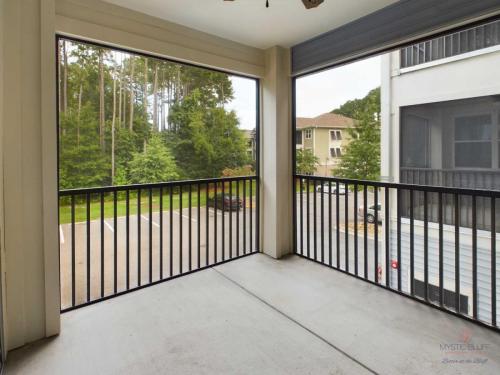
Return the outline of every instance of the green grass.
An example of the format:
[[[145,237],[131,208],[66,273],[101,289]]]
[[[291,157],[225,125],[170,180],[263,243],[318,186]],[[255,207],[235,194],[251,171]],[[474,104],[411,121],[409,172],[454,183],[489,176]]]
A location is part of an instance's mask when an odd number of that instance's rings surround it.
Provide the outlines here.
[[[66,224],[71,223],[71,207],[69,197],[60,198],[59,219],[60,224]],[[75,204],[75,222],[82,222],[87,220],[87,210],[86,203],[82,197],[78,197]],[[90,203],[90,220],[95,220],[101,217],[100,199],[98,195],[92,195]],[[104,218],[112,218],[114,215],[114,203],[112,194],[106,194],[104,198]],[[117,217],[126,216],[126,206],[125,193],[119,193],[117,197]],[[141,210],[141,215],[149,213],[149,195],[148,191],[142,191],[140,204]],[[129,215],[137,215],[138,202],[136,193],[131,192],[129,196]],[[158,212],[160,208],[160,195],[158,190],[153,190],[152,205],[152,212]],[[170,210],[170,197],[169,193],[164,191],[163,196],[163,210]],[[172,209],[179,209],[180,205],[180,194],[174,193],[172,196]],[[197,190],[193,187],[191,202],[193,210],[197,208],[198,204]],[[183,192],[182,197],[182,207],[185,208],[189,207],[189,192]],[[200,206],[206,206],[206,189],[200,189]],[[246,181],[246,193],[249,197],[250,187],[250,182]],[[240,197],[243,197],[243,181],[240,184]],[[255,180],[252,183],[252,195],[255,196]],[[233,183],[232,193],[236,196],[236,183]],[[209,197],[213,197],[215,190],[209,189]],[[225,185],[225,194],[229,193],[229,184]],[[221,193],[221,186],[218,186],[218,193]]]

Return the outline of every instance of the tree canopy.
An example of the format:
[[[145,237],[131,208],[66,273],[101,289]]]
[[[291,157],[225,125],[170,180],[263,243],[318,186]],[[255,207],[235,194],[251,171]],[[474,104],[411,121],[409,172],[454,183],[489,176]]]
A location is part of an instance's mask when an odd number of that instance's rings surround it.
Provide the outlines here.
[[[346,147],[344,154],[338,166],[333,172],[336,176],[355,179],[375,180],[379,180],[380,176],[380,113],[381,109],[380,100],[380,87],[372,90],[363,98],[348,101],[331,112],[355,119],[356,123],[355,127],[347,129],[352,139]]]
[[[235,97],[230,75],[205,69],[117,51],[89,44],[59,39],[59,165],[60,185],[61,189],[134,183],[167,181],[183,178],[220,177],[226,168],[238,169],[250,163],[246,155],[246,143],[236,114],[224,107]]]

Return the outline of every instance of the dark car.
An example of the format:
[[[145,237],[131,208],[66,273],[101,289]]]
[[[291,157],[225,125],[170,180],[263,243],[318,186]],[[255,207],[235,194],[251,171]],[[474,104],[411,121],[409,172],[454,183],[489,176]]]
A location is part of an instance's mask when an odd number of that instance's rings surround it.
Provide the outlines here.
[[[239,197],[235,196],[231,196],[228,194],[224,194],[220,193],[213,197],[209,198],[208,203],[208,207],[217,207],[218,209],[231,210],[237,210],[242,208],[242,201]]]

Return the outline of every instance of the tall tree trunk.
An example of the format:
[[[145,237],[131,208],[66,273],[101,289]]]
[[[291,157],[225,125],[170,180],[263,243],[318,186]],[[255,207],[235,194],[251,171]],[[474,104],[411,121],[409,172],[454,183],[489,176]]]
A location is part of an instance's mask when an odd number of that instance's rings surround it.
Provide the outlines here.
[[[115,181],[115,133],[116,111],[116,80],[114,76],[113,78],[113,110],[112,121],[111,138],[112,136],[111,143],[111,162],[112,166],[111,177],[112,185],[114,185]]]
[[[121,127],[123,122],[122,121],[122,103],[123,83],[123,60],[121,63],[119,78],[119,90],[118,113],[118,123],[119,127]]]
[[[135,102],[134,87],[133,82],[134,78],[135,66],[135,62],[133,57],[131,57],[131,64],[130,85],[130,102],[129,107],[130,105],[129,112],[130,110],[129,117],[129,130],[133,132],[133,128],[134,108],[134,100]]]
[[[149,58],[145,57],[144,72],[144,78],[143,97],[144,109],[146,117],[146,121],[148,122],[148,59]]]
[[[105,96],[104,87],[104,58],[103,54],[105,53],[101,49],[99,52],[99,115],[100,113],[99,120],[99,127],[100,145],[103,152],[105,148],[104,132],[105,128],[105,109],[104,100]]]
[[[153,127],[156,132],[158,129],[158,63],[156,63],[155,66],[154,73],[153,94]]]
[[[80,120],[82,103],[83,85],[83,84],[81,81],[80,84],[78,97],[78,101],[77,120],[77,147],[79,146],[80,142]]]
[[[67,112],[67,92],[68,72],[68,62],[67,53],[66,42],[67,41],[63,40],[63,62],[64,66],[63,77],[63,112]]]

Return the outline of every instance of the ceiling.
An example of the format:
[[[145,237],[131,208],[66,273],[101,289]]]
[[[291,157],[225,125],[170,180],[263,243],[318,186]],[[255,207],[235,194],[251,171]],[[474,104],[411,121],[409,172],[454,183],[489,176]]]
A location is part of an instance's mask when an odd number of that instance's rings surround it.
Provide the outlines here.
[[[265,8],[265,0],[236,0],[232,2],[220,0],[105,0],[105,1],[205,32],[258,48],[266,48],[277,45],[288,47],[340,26],[395,2],[398,0],[327,0],[318,8],[306,10],[300,0],[269,0],[270,8]]]

